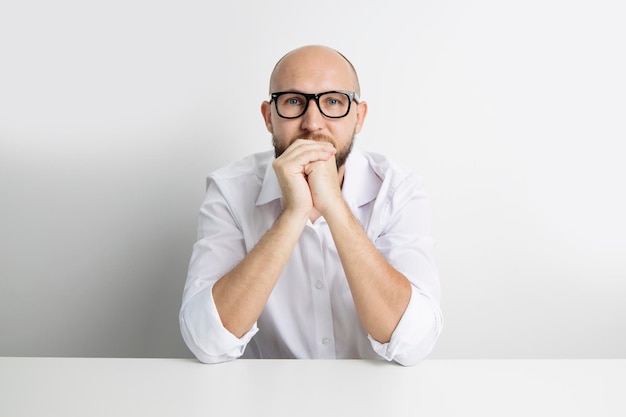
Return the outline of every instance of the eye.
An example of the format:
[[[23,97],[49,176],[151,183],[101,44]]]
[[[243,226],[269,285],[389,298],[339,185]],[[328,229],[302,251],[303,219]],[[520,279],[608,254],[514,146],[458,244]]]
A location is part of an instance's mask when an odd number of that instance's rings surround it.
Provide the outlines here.
[[[324,96],[324,105],[330,107],[345,106],[346,101],[347,101],[346,97],[340,94],[333,94],[335,93]]]
[[[287,106],[302,106],[305,100],[302,96],[298,95],[292,95],[285,95],[282,99],[282,105]]]

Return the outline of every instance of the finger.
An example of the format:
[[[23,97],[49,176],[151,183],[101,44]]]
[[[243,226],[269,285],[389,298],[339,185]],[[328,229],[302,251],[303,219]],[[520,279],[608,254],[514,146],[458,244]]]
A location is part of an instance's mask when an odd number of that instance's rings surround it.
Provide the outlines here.
[[[329,173],[336,174],[337,170],[335,159],[333,154],[326,160],[322,160],[314,161],[304,166],[304,174],[309,175],[315,171],[328,171]]]
[[[308,142],[302,142],[298,143],[294,142],[281,156],[283,163],[295,163],[300,166],[303,166],[309,163],[317,161],[325,161],[335,154],[336,150],[332,144],[321,144],[317,142],[310,143]]]
[[[292,153],[305,151],[318,150],[323,150],[334,153],[337,152],[335,148],[331,143],[323,141],[317,141],[305,139],[296,139],[285,151],[285,153]]]

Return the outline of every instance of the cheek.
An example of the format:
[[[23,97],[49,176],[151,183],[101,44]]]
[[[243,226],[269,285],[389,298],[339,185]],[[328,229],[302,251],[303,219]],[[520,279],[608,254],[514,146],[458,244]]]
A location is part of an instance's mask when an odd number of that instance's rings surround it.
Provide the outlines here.
[[[286,120],[282,119],[278,120],[274,119],[272,124],[273,128],[272,133],[277,137],[285,140],[289,140],[297,138],[302,133],[300,127],[300,126],[297,122],[298,119],[291,120]]]
[[[342,124],[341,126],[337,126],[332,132],[334,138],[339,142],[345,143],[351,141],[356,131],[356,125],[355,121],[350,123]]]

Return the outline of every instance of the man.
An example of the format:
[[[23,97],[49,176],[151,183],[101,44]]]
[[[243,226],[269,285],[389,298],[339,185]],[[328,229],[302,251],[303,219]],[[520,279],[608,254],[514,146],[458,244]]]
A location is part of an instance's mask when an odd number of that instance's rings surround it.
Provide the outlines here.
[[[420,177],[377,154],[351,151],[355,134],[360,131],[367,113],[367,104],[359,98],[359,82],[353,66],[340,52],[321,46],[306,46],[288,53],[276,65],[270,78],[270,99],[260,106],[268,130],[273,136],[274,152],[255,154],[211,174],[207,181],[207,193],[200,212],[198,239],[193,250],[180,313],[181,331],[186,344],[201,362],[213,363],[240,358],[354,358],[383,359],[413,366],[430,352],[441,330],[442,318],[439,306],[440,287],[433,260],[428,201]]]

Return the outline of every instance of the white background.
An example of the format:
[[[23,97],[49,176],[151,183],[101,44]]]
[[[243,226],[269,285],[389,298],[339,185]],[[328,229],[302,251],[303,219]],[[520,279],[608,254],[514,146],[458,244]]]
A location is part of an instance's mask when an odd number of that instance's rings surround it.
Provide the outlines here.
[[[275,61],[290,49],[309,43],[326,44],[343,52],[356,66],[370,111],[356,146],[386,154],[422,174],[432,197],[438,263],[443,289],[444,332],[431,358],[626,358],[626,163],[626,24],[625,6],[620,0],[433,1],[336,1],[295,2],[284,0],[216,2],[184,0],[4,1],[0,6],[0,355],[189,357],[179,335],[177,315],[206,177],[210,171],[253,152],[271,149],[258,106],[267,96],[268,79]]]

